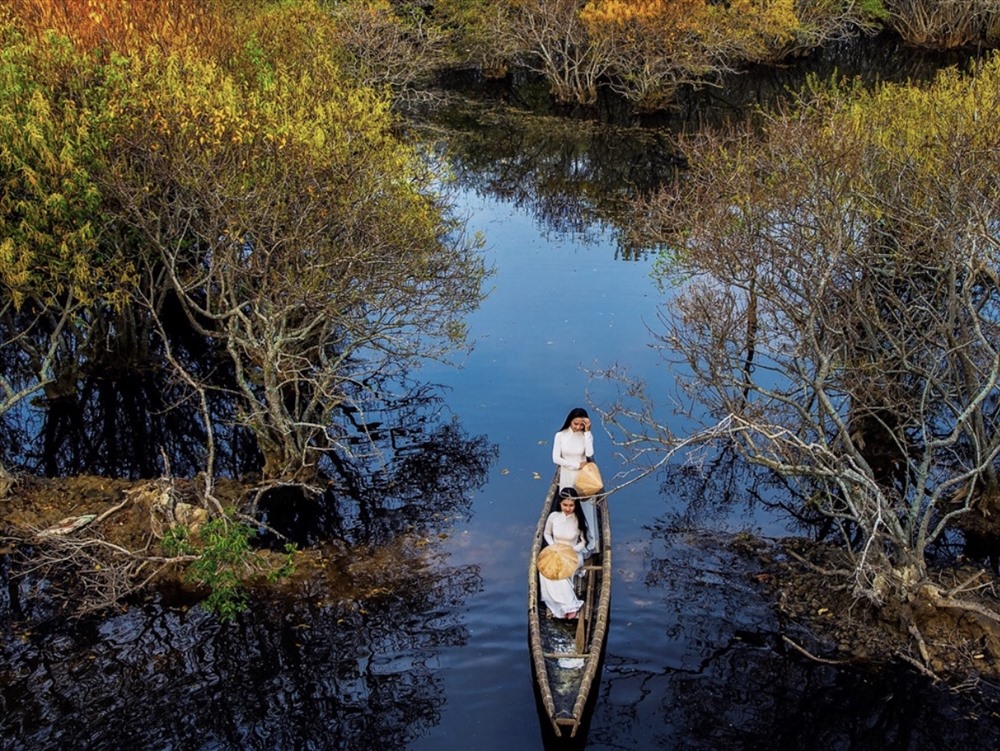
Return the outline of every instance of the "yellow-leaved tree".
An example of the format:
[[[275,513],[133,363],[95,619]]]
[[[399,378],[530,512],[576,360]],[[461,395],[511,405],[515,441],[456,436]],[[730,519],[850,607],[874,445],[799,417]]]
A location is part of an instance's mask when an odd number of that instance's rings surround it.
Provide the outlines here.
[[[0,15],[0,266],[0,353],[5,366],[0,374],[0,415],[42,392],[51,400],[74,393],[81,358],[85,358],[96,321],[118,313],[128,304],[135,284],[137,263],[130,255],[121,255],[103,242],[109,218],[102,212],[102,195],[97,179],[105,159],[111,116],[99,63],[65,39],[53,35],[27,36],[11,17]]]
[[[168,533],[167,555],[193,564],[192,577],[215,590],[210,604],[227,617],[242,605],[237,580],[258,566],[246,543],[255,528],[231,523],[212,490],[218,441],[253,442],[242,454],[259,459],[260,491],[275,483],[320,488],[331,470],[377,444],[361,442],[343,414],[384,403],[388,389],[406,389],[408,372],[427,358],[445,359],[466,346],[464,316],[481,301],[484,270],[478,243],[451,214],[432,163],[396,137],[388,97],[342,71],[337,24],[315,1],[246,3],[233,1],[13,0],[15,13],[0,11],[0,416],[5,437],[27,412],[48,413],[59,398],[89,421],[88,383],[104,378],[154,379],[160,400],[126,419],[142,421],[158,410],[168,419],[186,403],[182,435],[165,436],[164,444],[201,437],[191,473],[199,470],[201,499],[213,516],[193,546],[183,526]],[[69,567],[86,590],[83,608],[107,605],[149,581],[151,570],[166,565],[161,552],[104,545],[74,546],[55,536],[31,548],[43,550],[31,565]],[[26,427],[17,437],[29,446],[33,436]],[[172,472],[154,459],[152,472]]]
[[[648,240],[670,249],[659,269],[665,283],[677,282],[660,342],[683,363],[684,389],[707,422],[697,436],[675,436],[645,407],[612,410],[629,446],[674,446],[703,439],[735,450],[751,463],[777,473],[791,493],[780,502],[799,519],[824,524],[842,546],[847,566],[830,575],[845,579],[858,597],[905,624],[925,659],[920,616],[942,608],[996,625],[1000,614],[967,601],[936,577],[929,554],[931,547],[973,519],[993,529],[1000,502],[1000,245],[997,241],[1000,158],[1000,57],[967,74],[950,68],[929,85],[884,85],[870,92],[848,85],[815,85],[794,107],[766,118],[760,127],[684,139],[691,166],[681,181],[637,209],[636,225]]]
[[[85,304],[95,299],[93,290],[127,295],[131,320],[142,320],[142,338],[160,332],[157,345],[200,394],[223,389],[234,399],[238,423],[251,432],[262,456],[265,477],[312,482],[325,453],[351,451],[333,417],[345,403],[365,404],[388,379],[401,376],[424,358],[443,358],[464,344],[464,315],[479,302],[484,271],[476,240],[465,237],[438,190],[438,177],[418,152],[395,138],[389,99],[341,72],[335,21],[314,2],[250,5],[181,0],[130,7],[129,3],[83,1],[59,5],[62,36],[32,22],[30,14],[9,21],[5,34],[21,40],[19,76],[42,76],[44,55],[69,55],[40,86],[40,100],[19,96],[20,119],[1,125],[24,142],[23,151],[53,172],[48,181],[62,184],[67,201],[52,199],[56,187],[43,185],[17,164],[4,177],[24,181],[23,197],[8,190],[6,199],[38,214],[37,198],[52,205],[35,221],[36,232],[50,236],[52,251],[40,258],[40,243],[19,241],[25,222],[8,223],[4,278],[17,281],[29,267],[48,277],[109,274],[74,293]],[[205,363],[183,362],[175,354],[161,311],[176,302],[187,313],[188,323],[228,358],[229,381],[208,383]],[[46,126],[46,111],[60,112],[59,126]],[[27,293],[10,290],[11,307]],[[21,81],[12,79],[7,88],[22,90]]]

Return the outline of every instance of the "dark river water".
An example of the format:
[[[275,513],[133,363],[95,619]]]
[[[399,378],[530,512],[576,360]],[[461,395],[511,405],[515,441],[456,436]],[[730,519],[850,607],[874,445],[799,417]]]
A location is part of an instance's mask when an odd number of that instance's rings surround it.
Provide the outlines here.
[[[456,199],[471,228],[486,233],[488,261],[496,267],[492,293],[468,324],[477,345],[461,369],[428,367],[421,376],[443,385],[444,407],[469,435],[487,437],[499,453],[480,484],[468,490],[468,512],[442,521],[439,530],[397,576],[390,594],[352,607],[319,582],[285,602],[257,602],[235,622],[221,623],[201,611],[158,598],[98,619],[10,626],[0,656],[0,749],[410,749],[420,751],[542,749],[543,738],[531,682],[525,617],[528,553],[548,479],[552,476],[551,439],[571,407],[610,404],[615,390],[586,371],[621,363],[667,394],[673,376],[651,348],[649,331],[667,297],[650,280],[653,255],[633,252],[602,216],[612,211],[613,196],[670,165],[659,136],[572,126],[576,136],[550,149],[551,126],[539,131],[505,126],[465,144]],[[667,471],[627,487],[610,498],[615,573],[607,653],[586,748],[640,751],[651,749],[954,749],[992,751],[1000,747],[996,686],[978,685],[951,692],[910,671],[842,668],[809,660],[786,645],[785,635],[822,653],[828,647],[781,619],[755,578],[755,564],[730,544],[741,531],[772,540],[789,532],[781,521],[737,498],[724,505],[703,502]],[[596,456],[610,485],[621,467],[608,436],[596,425]],[[603,195],[601,202],[588,199],[588,184]],[[596,151],[606,156],[599,168],[590,160]],[[366,576],[362,561],[352,576]]]

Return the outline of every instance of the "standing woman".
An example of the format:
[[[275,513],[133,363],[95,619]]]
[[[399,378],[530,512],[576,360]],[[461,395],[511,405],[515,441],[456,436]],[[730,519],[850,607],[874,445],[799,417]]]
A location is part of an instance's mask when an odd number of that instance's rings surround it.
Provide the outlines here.
[[[553,462],[559,467],[559,488],[574,488],[578,471],[593,457],[594,451],[590,417],[584,408],[574,408],[569,413],[561,429],[555,434],[552,453]],[[597,525],[595,503],[591,500],[581,500],[580,504],[593,538],[584,553],[585,557],[596,552]]]

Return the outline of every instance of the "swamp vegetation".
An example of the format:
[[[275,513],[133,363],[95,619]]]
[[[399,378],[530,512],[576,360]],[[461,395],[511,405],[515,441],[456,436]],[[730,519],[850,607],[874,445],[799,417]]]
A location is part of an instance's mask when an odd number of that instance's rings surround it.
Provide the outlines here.
[[[648,186],[625,186],[604,218],[620,229],[624,255],[656,249],[666,305],[653,341],[665,354],[664,382],[681,373],[676,404],[704,421],[692,434],[676,434],[657,395],[666,387],[632,380],[623,366],[594,375],[622,384],[622,401],[595,406],[636,476],[686,452],[689,468],[709,466],[704,456],[728,450],[779,479],[787,493],[779,503],[823,544],[787,553],[814,576],[804,580],[777,568],[764,576],[838,594],[814,611],[858,614],[860,643],[882,634],[887,650],[931,676],[997,675],[1000,640],[995,573],[939,552],[954,537],[997,545],[1000,374],[997,234],[1000,64],[987,52],[999,39],[1000,9],[987,2],[577,2],[549,0],[494,2],[144,2],[12,0],[0,12],[0,500],[9,578],[31,574],[55,583],[54,613],[113,607],[165,580],[194,584],[224,618],[238,614],[246,583],[316,571],[314,539],[292,539],[277,519],[310,507],[316,539],[327,533],[348,551],[404,537],[422,513],[421,496],[444,498],[444,514],[468,514],[464,494],[493,459],[489,443],[426,417],[438,398],[418,376],[422,362],[460,359],[469,342],[464,319],[483,301],[490,271],[449,201],[447,153],[433,150],[410,117],[445,97],[434,84],[446,73],[471,70],[479,80],[540,80],[544,104],[559,116],[594,116],[610,98],[633,125],[667,115],[693,91],[757,64],[793,63],[842,38],[879,31],[931,48],[976,48],[966,64],[926,81],[871,85],[825,79],[724,127],[650,136],[671,148],[622,158],[650,160]],[[397,515],[371,501],[390,495]],[[19,602],[7,612],[37,612]]]

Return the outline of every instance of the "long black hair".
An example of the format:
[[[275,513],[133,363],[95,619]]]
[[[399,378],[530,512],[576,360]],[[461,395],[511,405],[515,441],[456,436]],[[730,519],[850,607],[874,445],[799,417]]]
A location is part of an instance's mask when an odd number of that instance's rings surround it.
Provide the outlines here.
[[[581,418],[589,418],[587,411],[585,409],[577,407],[570,411],[563,425],[560,429],[560,431],[568,429],[574,419]]]
[[[579,528],[589,548],[591,542],[590,533],[586,518],[581,507],[581,503],[576,490],[571,487],[566,487],[559,492],[554,500],[553,507],[553,511],[561,511],[561,502],[570,497],[574,502],[574,514],[577,520]]]

